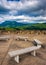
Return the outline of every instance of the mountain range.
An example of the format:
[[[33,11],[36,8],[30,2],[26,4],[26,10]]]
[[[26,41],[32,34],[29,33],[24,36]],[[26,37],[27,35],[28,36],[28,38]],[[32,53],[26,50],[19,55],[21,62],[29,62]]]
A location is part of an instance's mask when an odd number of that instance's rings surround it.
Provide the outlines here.
[[[21,23],[14,21],[6,21],[0,24],[1,27],[15,27],[27,25],[31,25],[28,23]]]
[[[8,30],[46,30],[46,23],[21,23],[14,21],[6,21],[0,24],[0,29],[2,29],[3,31],[4,28]]]

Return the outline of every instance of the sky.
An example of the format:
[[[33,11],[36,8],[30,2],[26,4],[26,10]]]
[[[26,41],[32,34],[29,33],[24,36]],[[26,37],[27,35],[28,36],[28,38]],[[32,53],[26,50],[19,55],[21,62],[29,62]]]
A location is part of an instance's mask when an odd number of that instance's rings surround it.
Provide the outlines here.
[[[21,23],[23,22],[30,23],[44,23],[45,22],[46,24],[46,0],[0,0],[0,23],[1,23],[7,20],[14,20],[18,22],[22,22]]]

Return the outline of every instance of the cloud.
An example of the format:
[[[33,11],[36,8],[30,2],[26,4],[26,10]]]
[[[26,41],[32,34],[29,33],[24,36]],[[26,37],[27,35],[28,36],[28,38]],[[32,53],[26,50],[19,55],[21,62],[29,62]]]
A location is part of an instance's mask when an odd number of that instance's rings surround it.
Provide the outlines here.
[[[4,22],[4,18],[0,17],[0,23]]]
[[[26,23],[37,23],[42,22],[46,22],[46,17],[41,16],[39,17],[40,16],[36,17],[24,16],[25,15],[19,16],[12,16],[6,15],[8,16],[5,15],[4,17],[0,18],[0,21],[5,22],[3,21],[9,20],[13,20],[14,22],[14,20],[18,22],[19,22],[23,23],[21,22]]]
[[[0,0],[0,16],[4,17],[2,19],[6,20],[11,19],[16,19],[16,21],[21,22],[30,22],[33,21],[31,22],[36,21],[34,22],[38,21],[36,22],[40,21],[44,21],[42,22],[46,21],[46,0]],[[20,17],[20,18],[19,19],[19,17]]]
[[[29,1],[25,1],[24,3],[24,7],[23,5],[21,9],[18,9],[18,13],[31,16],[46,16],[46,6],[45,8],[46,4],[45,5],[46,0],[44,3],[42,0],[31,0],[33,1],[30,0]]]
[[[9,13],[10,10],[5,8],[1,6],[0,7],[0,14],[4,14],[4,15]]]
[[[36,10],[37,8],[38,1],[34,1],[28,0],[30,1],[24,0],[25,1],[21,0],[20,2],[14,2],[10,1],[9,3],[12,11],[11,12],[11,14],[15,14],[16,16],[16,12],[12,12],[13,11],[17,11],[17,14],[20,15],[24,14],[27,15],[31,13],[31,12]]]
[[[41,16],[46,16],[46,6],[45,8],[46,3],[45,5],[46,1],[44,0],[45,1],[41,0],[21,0],[18,2],[14,1],[10,1],[7,3],[11,5],[8,6],[11,8],[11,14],[18,15],[24,15],[22,14],[27,15],[34,16],[38,16],[43,15]],[[17,14],[16,12],[17,10]],[[13,13],[13,11],[14,11],[14,12]]]

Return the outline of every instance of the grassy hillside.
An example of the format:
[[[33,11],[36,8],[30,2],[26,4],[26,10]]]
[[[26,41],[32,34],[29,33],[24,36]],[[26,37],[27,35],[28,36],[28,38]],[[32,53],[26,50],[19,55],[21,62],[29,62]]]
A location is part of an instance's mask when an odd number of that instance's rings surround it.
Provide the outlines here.
[[[39,23],[35,24],[23,26],[16,27],[16,29],[21,30],[46,30],[46,23]]]
[[[38,24],[27,25],[14,27],[0,27],[0,30],[10,30],[8,31],[12,30],[14,31],[15,30],[46,30],[46,23],[36,23]]]

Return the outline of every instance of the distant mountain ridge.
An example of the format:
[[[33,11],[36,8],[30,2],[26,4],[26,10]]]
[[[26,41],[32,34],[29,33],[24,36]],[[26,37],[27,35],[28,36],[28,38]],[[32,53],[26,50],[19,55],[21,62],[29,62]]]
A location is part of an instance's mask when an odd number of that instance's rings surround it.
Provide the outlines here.
[[[28,25],[28,23],[21,23],[14,21],[6,21],[0,24],[1,27],[15,27],[19,26]]]
[[[2,29],[7,30],[46,30],[46,23],[21,23],[14,21],[6,21],[0,24],[0,30],[4,30]]]

